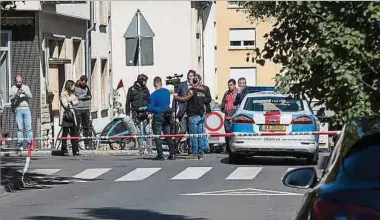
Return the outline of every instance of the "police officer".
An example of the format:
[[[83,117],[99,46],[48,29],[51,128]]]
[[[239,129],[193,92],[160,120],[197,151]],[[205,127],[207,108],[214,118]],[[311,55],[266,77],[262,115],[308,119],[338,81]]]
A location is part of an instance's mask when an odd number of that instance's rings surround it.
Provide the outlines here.
[[[149,121],[148,114],[139,112],[139,108],[146,107],[148,103],[150,97],[150,93],[146,85],[148,78],[145,74],[139,74],[136,81],[134,83],[128,90],[126,99],[125,110],[126,115],[128,116],[132,114],[132,118],[135,123],[139,125],[140,131],[145,134],[149,134]],[[144,154],[145,150],[143,147],[143,140],[140,138],[138,141],[140,149],[140,155]],[[150,139],[146,140],[148,147],[148,152],[150,152],[152,144]]]

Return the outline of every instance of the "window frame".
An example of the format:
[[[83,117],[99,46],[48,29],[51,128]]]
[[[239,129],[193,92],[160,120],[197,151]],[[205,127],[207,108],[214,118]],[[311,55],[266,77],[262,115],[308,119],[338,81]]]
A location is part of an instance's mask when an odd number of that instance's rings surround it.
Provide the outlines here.
[[[256,37],[256,28],[252,27],[254,28],[230,28],[229,31],[229,49],[232,50],[247,50],[256,48],[256,42],[257,44]],[[252,39],[250,39],[240,40],[241,45],[239,46],[231,46],[231,42],[235,42],[235,40],[231,40],[230,35],[231,35],[231,31],[239,31],[241,30],[252,30],[254,31],[254,35]],[[244,46],[244,42],[250,42],[248,41],[253,41],[254,43],[254,45],[252,46]]]
[[[229,69],[229,77],[232,78],[234,78],[230,75],[233,75],[230,73],[234,71],[232,70],[245,69],[254,70],[254,72],[255,76],[253,77],[254,81],[254,84],[250,85],[248,83],[249,79],[245,76],[243,76],[244,78],[245,77],[247,82],[247,86],[257,86],[258,72],[257,67],[255,66],[231,66]],[[237,84],[238,82],[238,77],[236,80]],[[241,77],[243,77],[241,76],[239,76]]]
[[[7,47],[0,47],[0,51],[5,51],[7,54],[8,58],[7,63],[8,61],[8,72],[9,76],[8,83],[8,93],[6,92],[3,93],[3,103],[5,106],[9,106],[11,104],[10,99],[10,92],[12,85],[12,68],[11,53],[12,35],[12,31],[10,30],[0,30],[0,34],[5,33],[8,35],[8,42]],[[4,97],[7,97],[8,101],[7,100],[6,102]]]

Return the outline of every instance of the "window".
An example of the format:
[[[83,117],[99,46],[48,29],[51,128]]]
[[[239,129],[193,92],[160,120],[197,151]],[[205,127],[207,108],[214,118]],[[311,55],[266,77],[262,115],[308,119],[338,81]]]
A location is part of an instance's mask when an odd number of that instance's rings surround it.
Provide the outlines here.
[[[92,96],[91,103],[91,109],[97,111],[98,109],[98,85],[99,81],[98,74],[98,70],[97,63],[98,65],[97,59],[92,59],[91,64],[91,92]]]
[[[64,39],[60,40],[56,39],[50,39],[48,40],[47,41],[47,45],[49,49],[49,58],[60,59],[65,59],[66,57],[65,45],[65,41]]]
[[[74,63],[73,74],[74,78],[78,78],[82,75],[84,75],[83,65],[84,55],[83,48],[83,44],[81,40],[73,40],[73,65]]]
[[[256,33],[255,28],[245,28],[241,29],[233,28],[234,29],[230,29],[230,49],[251,49],[255,47]]]
[[[0,94],[3,98],[3,102],[5,103],[9,103],[9,96],[11,85],[11,54],[10,56],[11,50],[11,43],[12,39],[11,38],[12,36],[11,31],[6,31],[2,30],[0,31],[1,35],[0,42],[1,47],[0,52]]]
[[[302,100],[292,99],[288,100],[287,97],[278,97],[272,96],[274,97],[267,96],[269,97],[253,97],[247,98],[247,100],[245,104],[244,109],[250,111],[273,111],[292,112],[296,112],[305,110],[303,105]]]
[[[246,85],[249,86],[255,86],[256,84],[256,75],[257,75],[256,71],[256,67],[234,67],[230,68],[230,78],[231,78],[235,79],[238,84],[238,78],[242,77],[246,78],[247,82]]]
[[[228,1],[228,8],[242,8],[241,4],[244,3],[242,2],[241,1],[239,6],[239,1]]]
[[[109,99],[108,99],[110,91],[109,90],[109,77],[108,64],[108,60],[106,59],[101,59],[101,104],[102,108],[104,108],[108,107],[109,102],[108,104]]]

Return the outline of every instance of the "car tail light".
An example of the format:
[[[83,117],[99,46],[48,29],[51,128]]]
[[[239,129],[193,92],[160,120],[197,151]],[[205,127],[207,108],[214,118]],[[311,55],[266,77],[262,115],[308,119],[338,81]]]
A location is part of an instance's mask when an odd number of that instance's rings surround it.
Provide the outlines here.
[[[318,200],[314,205],[313,213],[316,220],[334,220],[339,219],[346,220],[344,219],[372,220],[376,220],[380,219],[380,212],[367,207],[356,205],[340,203],[336,202],[326,201],[322,201]]]
[[[247,116],[243,115],[240,115],[238,116],[234,118],[233,118],[232,122],[233,120],[233,123],[255,123],[255,121],[251,118]]]
[[[310,117],[306,116],[300,116],[292,120],[291,124],[313,124],[313,121]]]

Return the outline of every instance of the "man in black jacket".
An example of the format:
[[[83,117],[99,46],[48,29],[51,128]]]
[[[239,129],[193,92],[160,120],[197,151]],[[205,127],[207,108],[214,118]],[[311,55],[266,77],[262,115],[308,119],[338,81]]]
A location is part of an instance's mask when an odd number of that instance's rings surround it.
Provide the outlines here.
[[[146,107],[148,104],[150,96],[150,93],[146,85],[148,78],[145,74],[139,74],[136,81],[134,83],[128,90],[126,99],[125,110],[126,115],[129,116],[131,115],[135,123],[139,125],[140,132],[144,131],[144,134],[148,134],[149,125],[148,116],[146,112],[139,112],[139,108]],[[143,147],[143,140],[139,138],[140,154],[143,154],[145,150]],[[146,141],[149,148],[148,151],[151,151],[150,148],[152,145],[150,139]]]

